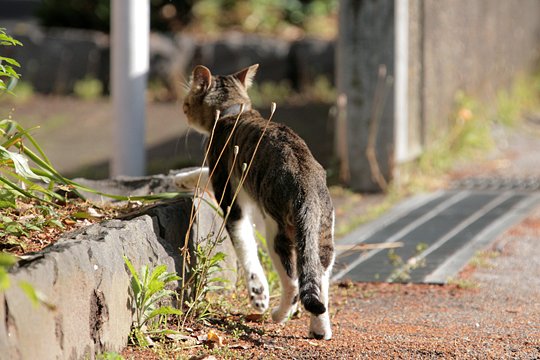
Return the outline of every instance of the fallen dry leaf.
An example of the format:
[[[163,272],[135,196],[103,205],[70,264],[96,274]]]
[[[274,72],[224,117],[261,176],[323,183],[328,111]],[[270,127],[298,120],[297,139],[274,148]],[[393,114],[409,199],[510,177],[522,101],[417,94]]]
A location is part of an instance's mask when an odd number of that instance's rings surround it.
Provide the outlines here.
[[[250,322],[261,322],[264,316],[265,315],[257,313],[254,313],[246,315],[245,319]]]
[[[76,224],[76,221],[69,219],[64,219],[63,222],[67,225],[72,225]]]
[[[224,344],[224,337],[217,334],[214,330],[210,330],[207,335],[207,339],[208,341],[218,345],[219,346],[223,346]]]

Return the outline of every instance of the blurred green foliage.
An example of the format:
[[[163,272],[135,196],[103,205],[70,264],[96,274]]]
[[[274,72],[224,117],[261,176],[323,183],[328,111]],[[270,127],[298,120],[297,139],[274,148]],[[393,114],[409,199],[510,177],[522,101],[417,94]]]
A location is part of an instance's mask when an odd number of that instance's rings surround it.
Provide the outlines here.
[[[338,0],[182,0],[150,0],[151,12],[151,26],[153,30],[162,31],[176,31],[189,29],[206,33],[215,33],[227,28],[235,28],[243,31],[272,33],[281,32],[285,29],[293,27],[309,31],[327,31],[334,26],[328,26],[325,20],[336,13]],[[92,29],[109,32],[110,28],[110,0],[43,0],[37,12],[39,18],[42,25],[50,27],[68,27]]]
[[[75,28],[92,29],[106,32],[110,32],[110,17],[111,13],[110,0],[43,0],[37,11],[37,15],[42,25],[49,27],[68,27]],[[183,23],[187,23],[192,6],[190,0],[150,0],[151,14],[151,26],[153,30],[163,31],[174,30]]]
[[[102,95],[103,91],[103,85],[101,81],[95,78],[87,76],[82,79],[75,82],[74,87],[74,94],[79,98],[85,100],[93,100],[98,99]]]

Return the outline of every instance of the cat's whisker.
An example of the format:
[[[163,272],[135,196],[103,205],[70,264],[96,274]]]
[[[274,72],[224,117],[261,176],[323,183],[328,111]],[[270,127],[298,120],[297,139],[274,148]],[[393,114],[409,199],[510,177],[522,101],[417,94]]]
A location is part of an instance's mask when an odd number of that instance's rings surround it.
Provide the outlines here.
[[[191,129],[191,127],[188,127],[184,138],[184,151],[188,153],[188,159],[191,160],[192,156],[190,150],[189,152],[188,143],[189,137]]]
[[[184,93],[188,93],[191,87],[191,81],[188,79],[182,74],[179,76],[181,77],[180,82],[180,84],[182,88],[184,91]]]

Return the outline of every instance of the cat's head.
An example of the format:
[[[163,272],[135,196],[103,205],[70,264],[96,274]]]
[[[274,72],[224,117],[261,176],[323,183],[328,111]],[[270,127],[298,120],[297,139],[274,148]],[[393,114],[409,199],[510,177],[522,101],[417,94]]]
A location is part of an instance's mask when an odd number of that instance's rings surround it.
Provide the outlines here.
[[[235,115],[239,113],[241,104],[244,104],[244,109],[247,110],[251,108],[251,103],[246,90],[251,86],[253,78],[258,68],[258,63],[230,75],[212,75],[209,69],[201,65],[196,66],[193,70],[189,87],[189,91],[184,100],[183,110],[187,117],[189,125],[199,131],[207,134],[211,132],[215,121],[216,110],[219,110],[222,116],[231,115]]]

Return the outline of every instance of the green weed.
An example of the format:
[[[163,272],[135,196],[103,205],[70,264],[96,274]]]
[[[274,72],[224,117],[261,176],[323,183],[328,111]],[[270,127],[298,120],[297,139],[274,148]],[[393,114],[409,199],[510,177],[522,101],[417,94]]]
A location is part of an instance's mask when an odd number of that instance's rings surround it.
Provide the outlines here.
[[[308,94],[307,95],[312,101],[316,101],[326,103],[335,103],[337,96],[337,91],[335,87],[333,87],[329,79],[325,76],[318,76],[315,80],[313,84],[306,90]]]
[[[188,280],[182,284],[181,292],[187,292],[188,296],[184,298],[182,305],[186,308],[183,318],[182,325],[189,319],[203,320],[207,318],[211,315],[212,304],[207,300],[207,296],[210,292],[223,290],[227,282],[226,280],[218,276],[222,269],[221,263],[225,259],[226,254],[219,252],[214,252],[215,248],[223,242],[224,238],[209,237],[205,242],[197,244],[195,250],[195,263],[190,272]]]
[[[93,100],[97,99],[102,96],[103,90],[103,85],[101,81],[92,77],[88,76],[84,78],[75,82],[73,91],[76,96],[81,99],[86,100]]]
[[[366,212],[360,215],[352,217],[345,223],[335,228],[335,237],[338,238],[344,236],[359,226],[375,219],[379,217],[387,211],[401,199],[406,193],[397,191],[397,187],[391,185],[390,189],[382,202],[378,204],[369,207]],[[338,190],[334,186],[332,189],[333,192],[340,191],[349,191],[347,190]],[[340,209],[343,211],[347,211],[346,207],[345,209]]]
[[[20,74],[16,72],[20,65],[15,59],[7,57],[0,56],[0,93],[6,92],[10,93],[20,78]],[[22,43],[7,34],[5,28],[0,28],[0,46],[22,46]]]
[[[123,357],[119,354],[115,352],[104,352],[106,353],[99,354],[96,356],[97,360],[124,360],[124,357]]]
[[[477,101],[463,92],[456,93],[456,109],[452,117],[452,124],[446,136],[440,138],[427,149],[421,156],[418,163],[419,168],[423,173],[438,174],[448,171],[458,159],[469,158],[484,151],[492,148],[494,144],[491,134],[491,125],[487,118],[485,111]]]
[[[477,251],[469,263],[472,266],[476,268],[482,268],[489,269],[493,267],[493,265],[491,261],[492,260],[500,256],[500,253],[496,251]]]
[[[288,80],[283,80],[279,82],[264,82],[260,84],[254,83],[248,91],[254,107],[266,106],[271,102],[298,103],[313,102],[334,103],[337,97],[336,89],[332,85],[326,76],[318,76],[313,82],[300,92],[295,92]]]
[[[279,278],[273,267],[271,258],[268,253],[268,246],[266,238],[262,235],[259,231],[255,230],[255,234],[260,244],[258,251],[259,258],[266,274],[269,287],[269,292],[271,296],[276,293],[279,287]]]
[[[501,90],[497,93],[496,110],[493,121],[507,126],[514,126],[519,123],[524,113],[536,110],[540,107],[540,71],[530,76],[519,75],[510,88]]]
[[[260,84],[254,83],[248,91],[251,100],[254,107],[259,107],[268,105],[269,101],[280,102],[284,102],[292,96],[293,92],[292,88],[289,82],[285,80],[278,82],[264,82]]]
[[[124,256],[125,263],[131,274],[131,288],[133,300],[132,306],[135,315],[135,319],[130,337],[133,343],[143,347],[149,345],[148,334],[161,334],[167,331],[159,328],[159,326],[163,321],[164,317],[170,315],[182,315],[182,311],[170,306],[159,306],[159,303],[176,293],[172,290],[166,289],[167,284],[180,280],[180,277],[175,273],[168,273],[166,265],[159,265],[150,271],[147,265],[143,266],[139,274],[134,268],[132,264],[128,258]]]
[[[427,266],[426,265],[426,261],[422,254],[428,247],[427,243],[420,242],[415,245],[415,254],[411,258],[406,261],[392,249],[388,250],[387,256],[390,263],[394,268],[387,281],[394,282],[405,282],[409,281],[411,277],[410,275],[413,270]]]
[[[456,277],[452,277],[447,280],[447,284],[450,285],[454,285],[460,289],[468,290],[469,289],[474,289],[478,287],[478,283],[473,280],[469,279]]]
[[[16,263],[17,259],[15,256],[6,253],[0,252],[0,293],[10,287],[11,281],[7,272],[10,267]]]
[[[33,98],[34,94],[34,88],[31,83],[25,81],[17,80],[16,85],[13,89],[12,92],[14,96],[12,101],[17,105],[25,104]]]

